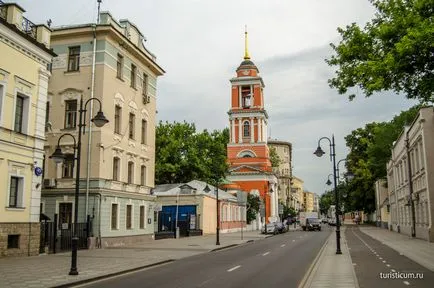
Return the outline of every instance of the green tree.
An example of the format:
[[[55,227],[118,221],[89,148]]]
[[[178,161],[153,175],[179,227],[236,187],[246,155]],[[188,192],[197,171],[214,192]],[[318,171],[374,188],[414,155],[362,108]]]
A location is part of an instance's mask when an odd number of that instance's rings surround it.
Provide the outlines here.
[[[323,194],[320,197],[319,201],[319,205],[320,213],[326,215],[329,209],[330,205],[332,205],[334,202],[334,196],[332,189],[331,191],[327,191]]]
[[[247,198],[247,223],[249,224],[252,222],[251,221],[255,220],[258,212],[259,212],[260,204],[261,201],[259,196],[254,195],[250,193],[248,193]]]
[[[432,102],[434,89],[434,27],[433,23],[434,9],[434,1],[430,0],[369,0],[377,10],[374,18],[362,28],[354,23],[338,30],[342,38],[338,45],[330,44],[336,54],[325,60],[331,66],[337,66],[336,76],[329,80],[330,87],[337,89],[340,94],[344,94],[352,87],[359,87],[368,98],[375,92],[387,90],[392,90],[396,92],[404,92],[409,99],[418,99],[422,102]],[[349,99],[353,99],[356,95],[350,94]]]
[[[276,148],[270,146],[269,149],[270,161],[273,168],[276,168],[280,166],[281,160],[278,154],[277,153]]]
[[[228,167],[226,160],[226,144],[229,140],[228,128],[221,131],[214,131],[210,133],[206,130],[199,133],[197,132],[194,124],[174,122],[175,123],[164,122],[160,122],[156,129],[156,155],[155,180],[156,184],[175,183],[184,183],[195,179],[213,183],[218,179],[222,178],[226,174]]]

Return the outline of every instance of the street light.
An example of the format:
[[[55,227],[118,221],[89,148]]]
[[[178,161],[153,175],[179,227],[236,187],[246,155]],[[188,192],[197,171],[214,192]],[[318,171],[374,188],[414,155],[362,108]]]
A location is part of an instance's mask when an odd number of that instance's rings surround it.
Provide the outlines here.
[[[337,246],[336,250],[336,254],[342,254],[340,246],[340,225],[338,208],[339,206],[339,202],[338,195],[336,179],[337,180],[336,174],[337,170],[336,169],[335,150],[335,146],[334,135],[332,135],[332,139],[331,140],[327,137],[323,137],[318,140],[318,146],[314,154],[319,157],[323,156],[325,153],[322,149],[320,145],[321,140],[327,139],[329,141],[330,145],[330,159],[333,163],[333,169],[335,197],[335,204],[337,208],[335,212],[336,222],[336,242]]]
[[[216,181],[216,185],[215,189],[216,195],[216,222],[217,220],[216,227],[216,245],[220,245],[219,237],[220,227],[220,217],[219,200],[219,194],[218,185],[219,181],[217,179]]]
[[[326,183],[325,184],[329,186],[333,183],[330,181],[330,176],[333,176],[333,174],[329,174],[328,177],[328,179]]]
[[[78,142],[75,138],[71,133],[66,133],[60,136],[54,153],[50,157],[58,164],[63,163],[65,156],[61,150],[60,144],[60,140],[65,136],[69,136],[73,138],[74,142],[74,159],[76,162],[76,172],[75,195],[74,223],[73,227],[72,248],[71,266],[70,270],[69,275],[78,275],[77,264],[77,260],[78,238],[77,234],[78,212],[79,193],[80,173],[81,149],[81,139],[82,131],[84,135],[86,130],[82,129],[86,126],[85,120],[87,104],[92,100],[96,100],[99,104],[100,108],[95,117],[90,120],[98,127],[102,127],[109,122],[104,115],[102,111],[102,105],[100,100],[96,98],[91,98],[86,101],[83,106],[83,99],[81,96],[80,101],[79,115],[78,134]]]

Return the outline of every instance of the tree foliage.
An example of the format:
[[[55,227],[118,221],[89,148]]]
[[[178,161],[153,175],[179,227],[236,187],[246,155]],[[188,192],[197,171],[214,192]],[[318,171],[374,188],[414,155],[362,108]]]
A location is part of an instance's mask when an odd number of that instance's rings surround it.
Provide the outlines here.
[[[273,168],[276,168],[280,166],[281,160],[279,156],[275,147],[271,147],[270,145],[269,149],[270,161]]]
[[[328,191],[325,192],[325,193],[321,195],[319,201],[319,205],[320,213],[324,215],[326,215],[329,209],[330,205],[333,205],[334,203],[334,195],[332,190]]]
[[[346,201],[346,207],[351,207],[352,210],[362,210],[369,212],[375,210],[375,181],[386,178],[386,166],[391,156],[391,150],[394,142],[402,132],[405,125],[410,125],[416,116],[420,106],[415,106],[406,111],[401,112],[399,115],[394,117],[392,121],[377,123],[375,122],[367,124],[364,128],[358,128],[345,137],[346,143],[350,150],[350,152],[347,157],[347,168],[354,174],[354,178],[349,184],[348,198]]]
[[[213,183],[218,179],[222,178],[226,174],[228,167],[226,160],[226,145],[229,140],[229,132],[227,128],[221,131],[216,130],[210,133],[206,130],[198,133],[194,124],[174,122],[174,123],[164,122],[160,122],[156,129],[156,155],[155,180],[156,184],[177,183],[184,183],[195,179]]]
[[[340,94],[344,94],[352,87],[359,87],[367,97],[378,91],[392,90],[396,92],[404,92],[409,99],[418,99],[422,102],[432,102],[434,89],[434,26],[433,22],[434,12],[434,1],[430,0],[369,0],[377,10],[374,18],[362,28],[354,23],[338,30],[342,38],[338,45],[330,44],[336,54],[325,60],[331,66],[337,66],[336,76],[328,81],[330,86],[337,89]],[[349,99],[353,99],[356,95],[350,94]]]
[[[259,196],[249,193],[247,196],[247,223],[250,224],[251,222],[252,221],[256,219],[258,213],[260,208],[260,204],[261,200]]]

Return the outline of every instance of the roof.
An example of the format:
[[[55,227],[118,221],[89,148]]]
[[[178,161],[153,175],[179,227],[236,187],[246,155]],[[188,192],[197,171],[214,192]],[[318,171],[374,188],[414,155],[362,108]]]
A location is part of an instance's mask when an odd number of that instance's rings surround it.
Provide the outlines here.
[[[216,187],[203,181],[193,180],[187,183],[166,184],[156,185],[152,193],[157,196],[166,196],[187,195],[204,195],[208,196],[212,198],[216,198]],[[218,189],[219,199],[234,201],[237,201],[237,197],[221,189]],[[191,192],[191,190],[195,191],[194,194],[186,194],[181,192],[183,187],[187,187]],[[204,191],[207,186],[210,189],[209,192]]]

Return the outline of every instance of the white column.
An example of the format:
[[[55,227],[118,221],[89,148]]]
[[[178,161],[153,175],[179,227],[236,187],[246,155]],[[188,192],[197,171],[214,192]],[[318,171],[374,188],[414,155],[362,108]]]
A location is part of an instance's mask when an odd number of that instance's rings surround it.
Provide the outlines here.
[[[266,122],[265,121],[264,119],[264,142],[267,142],[268,140],[268,127]]]
[[[262,119],[261,127],[262,133],[262,141],[264,142],[266,141],[265,134],[265,121],[266,120]]]
[[[262,118],[258,118],[258,142],[262,142]]]
[[[254,143],[254,118],[252,117],[250,117],[250,126],[251,134],[250,132],[251,136],[251,143]]]
[[[232,119],[230,120],[232,128],[231,135],[232,143],[235,143],[235,119]]]
[[[239,136],[238,143],[242,143],[242,133],[243,127],[242,122],[242,118],[238,118],[239,126]]]

